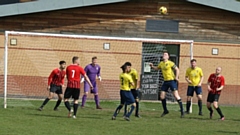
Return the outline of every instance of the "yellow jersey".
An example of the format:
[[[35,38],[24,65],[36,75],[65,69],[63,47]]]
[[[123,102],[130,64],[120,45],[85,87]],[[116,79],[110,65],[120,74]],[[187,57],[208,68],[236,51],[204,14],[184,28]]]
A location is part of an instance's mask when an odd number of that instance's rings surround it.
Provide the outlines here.
[[[161,61],[158,66],[158,67],[162,72],[164,80],[164,81],[168,81],[173,80],[175,79],[175,75],[173,71],[173,69],[175,69],[177,67],[174,62],[173,62],[169,60],[165,62],[163,61]]]
[[[186,70],[186,72],[185,76],[189,78],[188,79],[193,83],[188,85],[191,86],[197,86],[199,83],[201,79],[202,76],[203,78],[203,73],[201,68],[197,67],[194,68],[194,69],[190,67]]]
[[[132,77],[128,74],[126,73],[121,73],[119,77],[120,79],[120,88],[121,90],[130,91],[130,88],[131,84],[129,83],[133,83]]]
[[[137,85],[138,75],[138,73],[136,69],[131,68],[131,70],[128,74],[131,76],[133,81],[135,85],[133,87],[131,84],[130,88],[132,89],[136,89]]]

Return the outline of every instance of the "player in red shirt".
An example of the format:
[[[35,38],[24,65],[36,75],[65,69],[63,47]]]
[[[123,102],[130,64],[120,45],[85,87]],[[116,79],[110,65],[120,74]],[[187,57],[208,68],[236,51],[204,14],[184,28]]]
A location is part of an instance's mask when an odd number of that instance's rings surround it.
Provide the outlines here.
[[[210,112],[210,118],[212,118],[213,114],[213,110],[211,106],[212,102],[214,107],[215,108],[220,116],[220,120],[224,120],[225,119],[223,114],[222,114],[221,110],[218,105],[218,101],[222,90],[225,84],[225,82],[224,78],[221,74],[222,67],[221,69],[221,67],[217,67],[216,70],[216,72],[210,75],[208,79],[208,91],[209,91],[207,99],[207,107]]]
[[[62,92],[62,88],[64,85],[64,78],[66,73],[64,69],[65,69],[66,65],[66,62],[64,61],[60,61],[59,63],[60,67],[53,70],[49,76],[48,79],[48,85],[47,90],[49,91],[49,95],[44,101],[40,107],[39,110],[42,111],[44,106],[48,103],[48,101],[52,99],[55,92],[58,96],[58,100],[54,108],[54,110],[58,110],[58,106],[59,106],[61,102],[63,97]]]
[[[93,87],[90,81],[83,68],[79,66],[80,61],[79,58],[80,57],[74,56],[72,59],[73,64],[69,65],[66,69],[67,81],[67,87],[64,94],[64,99],[65,105],[69,112],[68,115],[69,118],[71,115],[71,107],[69,102],[69,98],[71,98],[71,96],[74,100],[73,109],[74,113],[73,118],[76,118],[76,115],[78,107],[78,101],[80,94],[80,83],[81,75],[83,75],[85,79],[88,83],[92,91]]]

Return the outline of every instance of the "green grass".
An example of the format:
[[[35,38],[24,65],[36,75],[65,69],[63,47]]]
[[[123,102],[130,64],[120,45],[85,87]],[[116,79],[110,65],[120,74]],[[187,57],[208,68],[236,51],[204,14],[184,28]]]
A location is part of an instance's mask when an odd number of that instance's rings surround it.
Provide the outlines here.
[[[163,112],[160,103],[141,102],[141,108],[140,113],[143,118],[136,118],[132,116],[130,122],[126,121],[122,118],[122,111],[119,115],[116,120],[112,121],[111,117],[119,102],[109,102],[105,101],[101,103],[103,110],[96,110],[93,102],[87,102],[87,107],[83,109],[79,108],[77,116],[77,119],[67,118],[67,110],[62,103],[58,111],[52,111],[56,101],[49,102],[45,107],[43,111],[38,111],[37,109],[43,101],[26,101],[19,100],[15,101],[10,101],[8,109],[0,109],[0,135],[161,135],[182,135],[186,134],[190,135],[194,134],[199,135],[225,135],[229,134],[231,135],[240,134],[240,108],[238,107],[220,106],[226,118],[225,122],[217,120],[219,117],[215,110],[213,119],[209,119],[209,113],[205,106],[203,106],[203,110],[204,116],[198,116],[197,113],[198,107],[194,104],[193,109],[194,113],[185,116],[185,118],[180,118],[180,112],[177,104],[168,104],[168,106],[170,113],[161,119],[159,115]]]

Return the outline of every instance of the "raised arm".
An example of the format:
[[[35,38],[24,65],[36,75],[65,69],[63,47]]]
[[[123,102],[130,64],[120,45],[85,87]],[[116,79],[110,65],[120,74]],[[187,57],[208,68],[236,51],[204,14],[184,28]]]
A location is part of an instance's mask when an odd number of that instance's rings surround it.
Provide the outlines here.
[[[153,65],[153,63],[150,63],[149,66],[155,70],[161,70],[159,68]]]

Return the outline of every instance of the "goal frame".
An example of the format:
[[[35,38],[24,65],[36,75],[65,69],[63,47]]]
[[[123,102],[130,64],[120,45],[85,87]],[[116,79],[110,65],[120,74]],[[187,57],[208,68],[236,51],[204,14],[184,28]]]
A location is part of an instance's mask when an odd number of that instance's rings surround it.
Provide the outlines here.
[[[190,45],[190,59],[193,59],[193,45],[194,41],[192,40],[184,40],[166,39],[147,38],[135,38],[119,37],[101,36],[82,35],[78,35],[60,34],[46,33],[28,32],[10,31],[5,31],[5,35],[4,40],[5,38],[4,45],[4,108],[7,108],[7,88],[8,70],[8,41],[9,35],[24,35],[41,36],[58,37],[73,38],[92,39],[102,39],[111,40],[130,41],[135,41],[146,42],[153,41],[151,42],[168,43],[175,43],[173,44],[180,43],[189,43]],[[192,106],[190,111],[191,113],[192,111]]]

